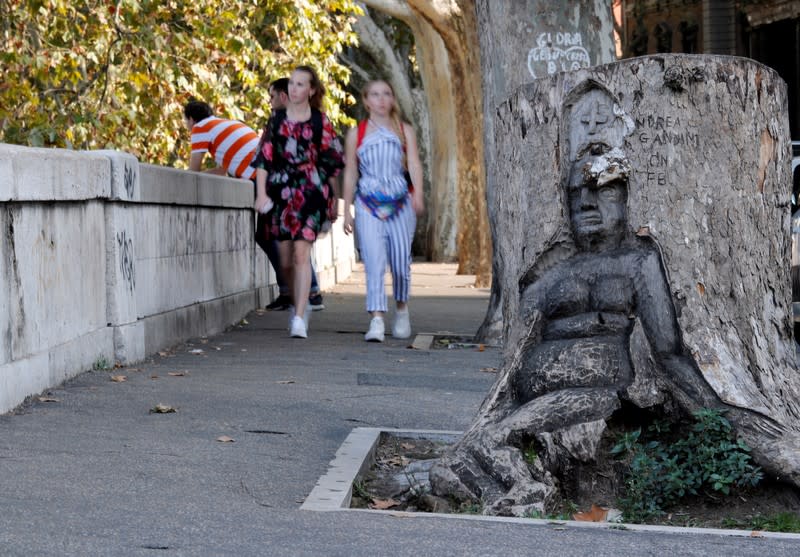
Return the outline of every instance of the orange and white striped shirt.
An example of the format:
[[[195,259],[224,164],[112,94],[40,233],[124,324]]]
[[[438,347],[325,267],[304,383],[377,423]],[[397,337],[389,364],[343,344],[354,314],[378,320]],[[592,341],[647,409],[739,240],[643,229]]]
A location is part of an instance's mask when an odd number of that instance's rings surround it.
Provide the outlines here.
[[[225,169],[230,176],[247,179],[254,179],[256,170],[250,166],[255,154],[259,141],[259,137],[254,130],[239,121],[228,120],[212,116],[202,120],[194,125],[191,132],[192,154],[208,152],[213,156],[217,164]]]

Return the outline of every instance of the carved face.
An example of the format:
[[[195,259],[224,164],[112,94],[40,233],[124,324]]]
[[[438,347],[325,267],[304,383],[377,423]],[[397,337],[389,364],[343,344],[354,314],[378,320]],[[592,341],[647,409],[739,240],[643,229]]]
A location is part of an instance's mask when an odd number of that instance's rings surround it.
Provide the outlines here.
[[[619,177],[608,180],[594,176],[588,171],[599,157],[587,156],[574,163],[567,188],[571,222],[576,241],[581,249],[603,249],[617,246],[621,240],[625,230],[627,193],[627,183],[624,178]]]

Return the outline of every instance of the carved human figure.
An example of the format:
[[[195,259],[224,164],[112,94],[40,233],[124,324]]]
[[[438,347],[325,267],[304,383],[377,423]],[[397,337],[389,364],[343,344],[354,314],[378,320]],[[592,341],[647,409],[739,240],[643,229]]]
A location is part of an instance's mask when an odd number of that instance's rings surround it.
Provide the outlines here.
[[[708,385],[682,341],[660,253],[653,239],[631,233],[627,224],[627,197],[631,166],[619,148],[610,146],[609,139],[620,145],[619,134],[600,132],[595,125],[598,99],[588,94],[586,102],[575,104],[570,165],[563,185],[574,247],[562,256],[542,257],[542,268],[534,268],[522,278],[518,326],[523,333],[512,357],[508,359],[507,384],[495,386],[496,397],[484,403],[482,416],[447,455],[431,469],[431,482],[435,493],[488,503],[488,513],[522,514],[532,507],[543,511],[557,492],[555,476],[573,464],[594,462],[608,419],[627,402],[642,409],[664,404],[689,412],[702,407],[725,409],[736,426],[774,437],[781,429],[770,419],[755,412],[725,405]],[[526,460],[523,452],[533,449],[539,458]]]

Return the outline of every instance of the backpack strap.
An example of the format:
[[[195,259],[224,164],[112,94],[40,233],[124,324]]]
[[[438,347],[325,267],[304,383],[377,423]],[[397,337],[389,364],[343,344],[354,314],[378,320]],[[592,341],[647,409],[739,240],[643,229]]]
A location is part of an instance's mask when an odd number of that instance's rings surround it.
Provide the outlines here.
[[[281,125],[286,118],[286,109],[278,109],[273,112],[270,118],[271,127],[270,132],[271,132],[270,139],[271,140],[278,136]]]
[[[317,153],[321,152],[323,129],[323,124],[322,113],[318,110],[314,108],[311,108],[311,123],[313,132],[312,139],[317,148]]]

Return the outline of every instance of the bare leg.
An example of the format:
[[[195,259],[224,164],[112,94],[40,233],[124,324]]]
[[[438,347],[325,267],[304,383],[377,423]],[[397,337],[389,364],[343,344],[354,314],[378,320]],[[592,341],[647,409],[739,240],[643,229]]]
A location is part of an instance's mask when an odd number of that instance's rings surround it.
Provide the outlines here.
[[[295,313],[298,316],[303,317],[306,306],[307,306],[311,283],[311,275],[310,252],[313,243],[303,240],[296,240],[292,242],[293,246],[292,260],[294,269],[293,276],[292,291],[294,299]]]
[[[289,296],[293,296],[294,271],[293,262],[293,242],[289,240],[279,242],[278,247],[279,257],[281,269],[280,272],[287,289]]]

